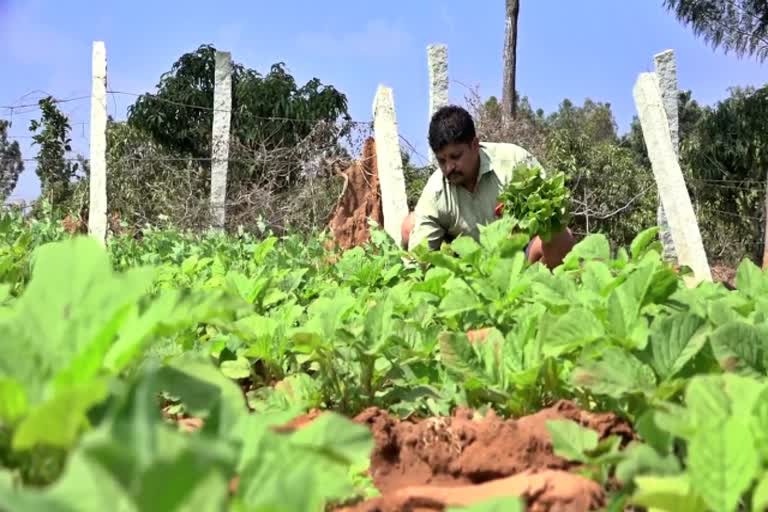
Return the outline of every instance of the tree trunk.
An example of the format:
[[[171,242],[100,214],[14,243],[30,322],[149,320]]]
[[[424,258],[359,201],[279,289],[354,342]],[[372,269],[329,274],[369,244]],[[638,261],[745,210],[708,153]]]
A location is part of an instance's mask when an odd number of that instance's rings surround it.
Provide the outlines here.
[[[764,204],[764,243],[762,263],[762,269],[764,270],[768,268],[768,174],[766,177],[766,186]]]
[[[517,32],[520,0],[506,0],[506,10],[504,56],[504,73],[502,103],[503,118],[507,123],[516,117],[516,109],[517,105],[516,96],[516,66]]]

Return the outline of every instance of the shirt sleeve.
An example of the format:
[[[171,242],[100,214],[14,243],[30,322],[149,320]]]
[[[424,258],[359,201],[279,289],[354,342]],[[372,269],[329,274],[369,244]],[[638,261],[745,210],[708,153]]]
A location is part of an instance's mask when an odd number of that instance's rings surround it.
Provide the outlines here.
[[[445,238],[446,230],[440,221],[440,212],[436,201],[434,195],[425,191],[420,197],[414,210],[414,226],[409,238],[408,250],[413,250],[426,239],[430,250],[438,250]]]

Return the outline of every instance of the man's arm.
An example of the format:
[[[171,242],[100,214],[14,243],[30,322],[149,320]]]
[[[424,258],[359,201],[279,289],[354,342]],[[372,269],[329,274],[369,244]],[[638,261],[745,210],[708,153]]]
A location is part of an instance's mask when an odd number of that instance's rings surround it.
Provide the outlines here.
[[[435,213],[422,211],[417,207],[414,212],[414,227],[410,234],[408,241],[408,250],[412,250],[426,239],[428,246],[431,250],[435,250],[439,249],[445,237],[445,230],[439,222],[439,218]]]
[[[540,262],[550,269],[558,267],[576,243],[575,238],[569,228],[557,233],[553,234],[550,242],[543,242],[539,236],[534,237],[530,243],[528,251],[528,259],[530,263]]]
[[[434,250],[439,249],[446,235],[446,230],[443,226],[439,209],[434,192],[430,190],[429,183],[420,197],[412,214],[413,227],[409,234],[407,247],[409,251],[414,249],[426,239],[429,249]]]

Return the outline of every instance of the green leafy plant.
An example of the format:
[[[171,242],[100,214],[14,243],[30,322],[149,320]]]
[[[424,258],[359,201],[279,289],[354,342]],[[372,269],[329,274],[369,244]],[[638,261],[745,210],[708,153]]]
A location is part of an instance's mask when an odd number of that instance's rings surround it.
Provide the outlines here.
[[[549,241],[553,235],[560,232],[567,227],[570,215],[569,208],[570,195],[565,185],[565,174],[558,173],[546,178],[539,167],[519,164],[515,169],[511,180],[506,184],[498,199],[500,206],[497,210],[497,214],[512,218],[515,223],[516,229],[532,237],[539,235],[543,241]]]

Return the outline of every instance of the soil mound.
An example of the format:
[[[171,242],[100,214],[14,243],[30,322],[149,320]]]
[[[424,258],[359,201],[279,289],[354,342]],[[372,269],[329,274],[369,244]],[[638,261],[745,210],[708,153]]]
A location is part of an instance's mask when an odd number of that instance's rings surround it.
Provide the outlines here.
[[[368,223],[369,216],[380,225],[383,225],[383,213],[381,201],[378,171],[376,163],[376,155],[375,142],[373,138],[368,138],[364,145],[362,159],[354,163],[342,173],[345,183],[343,190],[330,221],[329,226],[338,247],[344,250],[365,244],[371,238]]]
[[[348,512],[414,512],[441,511],[448,507],[468,506],[495,498],[518,496],[524,501],[527,512],[575,512],[595,510],[605,505],[605,494],[597,483],[578,475],[559,470],[543,470],[539,472],[527,471],[513,476],[475,485],[466,485],[450,487],[430,486],[418,486],[408,487],[369,501],[355,507],[341,510]]]
[[[612,414],[585,413],[570,401],[559,401],[554,405],[535,414],[517,419],[504,420],[491,411],[481,419],[468,409],[459,409],[450,417],[439,417],[413,421],[401,421],[376,408],[366,409],[354,421],[367,425],[374,435],[375,447],[371,455],[370,475],[382,496],[345,510],[358,512],[422,510],[441,510],[448,505],[466,505],[487,498],[512,494],[524,497],[530,510],[591,510],[600,506],[604,497],[603,491],[596,483],[566,471],[573,465],[554,454],[546,422],[555,419],[569,419],[598,432],[601,438],[614,434],[628,441],[633,435],[630,426]]]

